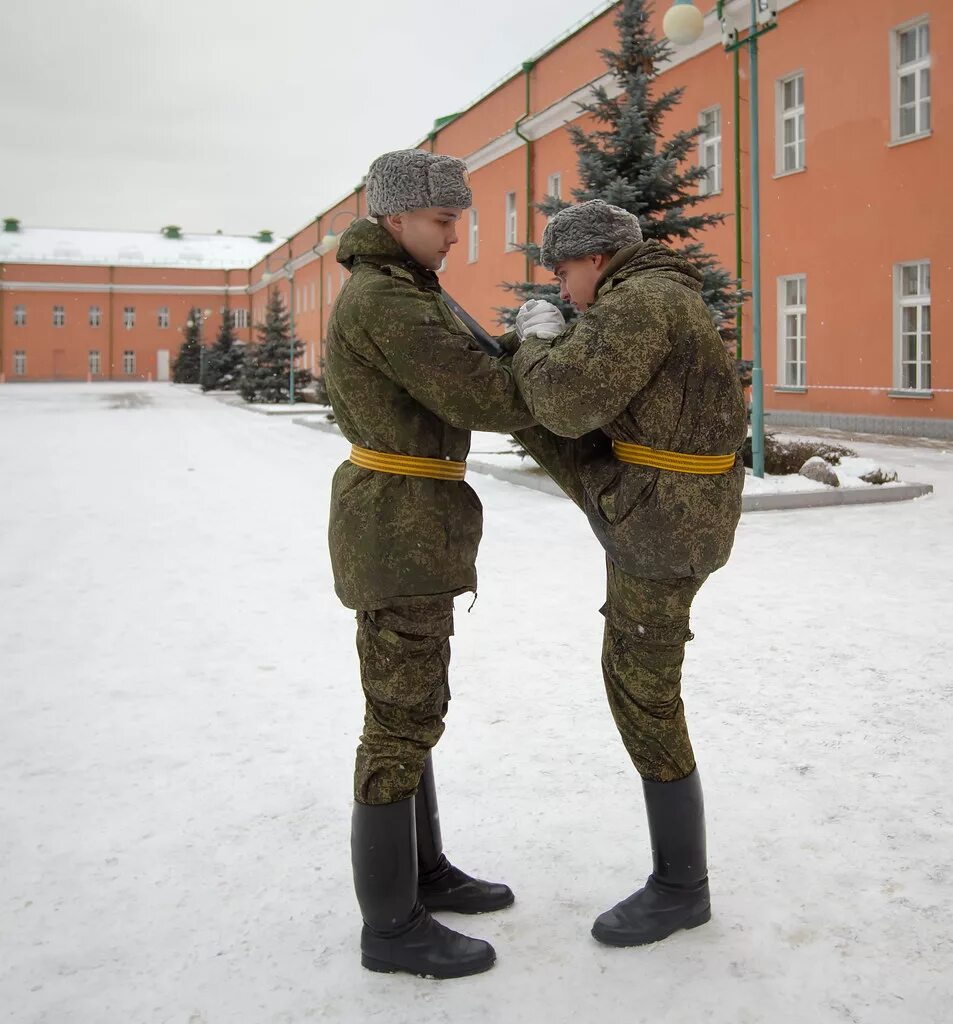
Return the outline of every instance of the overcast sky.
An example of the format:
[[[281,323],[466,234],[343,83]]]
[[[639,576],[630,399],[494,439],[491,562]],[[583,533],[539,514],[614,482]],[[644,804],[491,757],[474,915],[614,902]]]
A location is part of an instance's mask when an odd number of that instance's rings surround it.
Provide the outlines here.
[[[376,153],[415,144],[440,116],[460,109],[598,5],[598,0],[422,0],[412,3],[381,0],[82,0],[0,0],[0,216],[18,216],[26,226],[154,230],[173,222],[187,230],[250,234],[265,227],[286,236],[358,182]]]

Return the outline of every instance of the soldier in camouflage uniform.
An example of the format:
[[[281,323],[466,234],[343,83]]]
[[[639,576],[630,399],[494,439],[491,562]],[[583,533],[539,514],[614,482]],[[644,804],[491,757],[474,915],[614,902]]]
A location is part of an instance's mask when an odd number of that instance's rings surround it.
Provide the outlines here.
[[[449,696],[448,675],[454,596],[476,589],[475,559],[482,531],[482,509],[478,497],[463,478],[472,429],[508,432],[534,423],[512,377],[511,358],[486,355],[443,300],[435,271],[456,241],[455,224],[472,199],[464,164],[459,160],[412,150],[386,154],[373,163],[366,182],[369,217],[355,221],[343,234],[336,259],[352,273],[334,307],[329,328],[325,380],[337,423],[353,446],[351,457],[337,469],[332,485],[329,542],[337,595],[357,613],[357,645],[367,712],[356,758],[352,848],[355,886],[364,921],[361,942],[363,964],[370,969],[452,977],[486,971],[496,959],[491,945],[445,928],[430,916],[431,909],[476,913],[507,907],[514,899],[509,887],[472,878],[447,862],[442,850],[430,751],[443,732]]]
[[[681,699],[681,672],[692,601],[708,575],[727,563],[740,514],[744,472],[738,453],[747,433],[742,389],[701,296],[700,276],[680,255],[656,242],[644,242],[635,216],[598,200],[563,209],[546,226],[541,261],[557,274],[564,298],[583,313],[567,330],[556,306],[533,300],[522,307],[516,323],[523,342],[513,362],[517,383],[540,427],[516,433],[520,441],[583,510],[605,550],[608,577],[602,666],[609,705],[626,748],[642,779],[655,867],[644,888],[599,917],[592,928],[595,938],[613,945],[641,945],[710,919],[702,793]]]

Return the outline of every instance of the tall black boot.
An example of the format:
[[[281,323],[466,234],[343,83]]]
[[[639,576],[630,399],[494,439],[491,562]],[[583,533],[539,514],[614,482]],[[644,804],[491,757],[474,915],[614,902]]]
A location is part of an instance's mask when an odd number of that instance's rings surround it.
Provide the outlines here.
[[[361,935],[362,965],[370,970],[391,973],[398,971],[439,978],[451,978],[475,974],[489,969],[495,961],[495,951],[489,943],[462,935],[435,921],[417,899],[417,868],[413,796],[397,803],[375,806],[355,803],[352,820],[352,858],[355,888],[364,923]]]
[[[636,946],[659,941],[678,930],[694,928],[709,921],[711,916],[707,868],[703,797],[699,775],[696,768],[687,778],[674,782],[660,783],[643,780],[643,785],[653,856],[653,872],[644,887],[597,918],[592,929],[593,936],[601,942],[616,946]]]
[[[488,882],[473,878],[449,863],[443,852],[432,759],[428,756],[415,800],[418,868],[419,872],[418,891],[420,900],[429,911],[453,911],[465,914],[486,913],[504,908],[514,903],[514,894],[506,884]]]

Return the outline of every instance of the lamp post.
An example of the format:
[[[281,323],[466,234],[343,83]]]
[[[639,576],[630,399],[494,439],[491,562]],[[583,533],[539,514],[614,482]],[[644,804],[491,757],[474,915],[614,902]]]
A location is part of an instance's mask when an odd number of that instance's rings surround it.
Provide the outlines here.
[[[204,379],[205,357],[205,346],[201,332],[201,328],[203,321],[207,320],[212,310],[206,309],[204,312],[197,307],[193,307],[189,319],[185,322],[189,329],[199,325],[199,341],[200,367],[199,384],[202,385]]]
[[[777,26],[777,0],[750,0],[750,19],[746,35],[742,38],[726,13],[727,0],[717,0],[716,15],[720,23],[723,47],[727,53],[736,53],[742,47],[748,47],[750,67],[751,179],[752,283],[752,327],[753,347],[751,428],[752,432],[752,469],[755,476],[764,477],[764,412],[762,346],[761,230],[760,185],[759,53],[758,44],[760,37]],[[663,28],[672,43],[683,45],[694,43],[701,37],[705,19],[691,0],[676,0],[663,19]]]
[[[289,282],[289,325],[290,329],[289,350],[289,401],[290,405],[295,405],[295,323],[294,319],[295,297],[295,291],[294,268],[292,263],[289,259],[283,266]]]
[[[359,214],[356,211],[346,210],[338,210],[332,217],[327,230],[321,241],[321,246],[325,251],[329,251],[337,246],[340,238],[340,232],[335,235],[334,226],[341,216],[348,216],[351,222],[358,218]]]

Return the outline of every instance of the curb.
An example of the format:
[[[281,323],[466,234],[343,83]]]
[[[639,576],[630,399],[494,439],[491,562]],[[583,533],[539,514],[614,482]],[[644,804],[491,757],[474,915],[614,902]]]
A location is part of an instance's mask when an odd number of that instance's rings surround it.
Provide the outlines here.
[[[911,483],[876,487],[854,488],[832,488],[827,491],[792,492],[780,494],[744,495],[742,503],[742,513],[900,502],[911,500],[931,494],[934,490],[933,485]],[[470,458],[467,462],[468,470],[512,484],[563,498],[567,497],[554,481],[542,471],[537,475],[520,469],[497,465]],[[335,423],[307,418],[298,418],[291,422],[322,432],[341,435]]]

